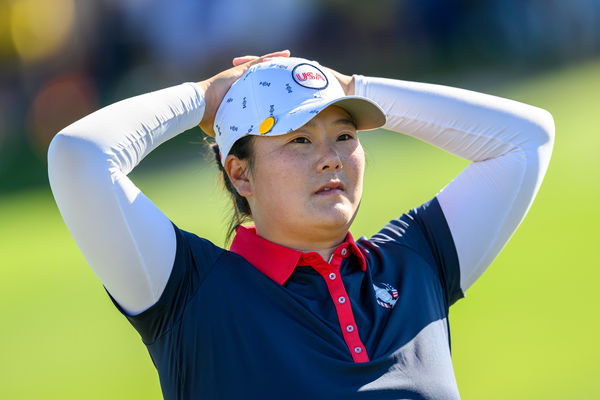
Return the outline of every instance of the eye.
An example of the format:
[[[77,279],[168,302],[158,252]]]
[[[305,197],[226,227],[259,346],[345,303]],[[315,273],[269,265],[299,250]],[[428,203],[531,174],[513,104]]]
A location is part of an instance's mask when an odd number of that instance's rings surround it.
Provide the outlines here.
[[[310,143],[310,140],[308,138],[304,137],[298,137],[291,140],[290,143]]]
[[[353,134],[345,133],[338,136],[338,140],[344,141],[346,140],[350,140],[354,138]]]

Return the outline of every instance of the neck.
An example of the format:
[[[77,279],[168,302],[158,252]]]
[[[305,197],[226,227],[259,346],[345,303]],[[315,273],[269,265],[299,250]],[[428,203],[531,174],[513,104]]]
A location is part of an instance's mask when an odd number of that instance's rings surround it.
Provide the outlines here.
[[[316,252],[321,255],[322,258],[327,262],[329,262],[332,255],[335,249],[343,240],[336,245],[330,248],[318,250],[311,250],[293,249],[303,252]]]
[[[343,242],[347,234],[347,229],[341,230],[324,235],[308,234],[300,232],[285,232],[272,230],[255,223],[257,235],[277,244],[302,252],[316,252],[321,255],[324,260],[328,262],[332,254],[339,244]]]

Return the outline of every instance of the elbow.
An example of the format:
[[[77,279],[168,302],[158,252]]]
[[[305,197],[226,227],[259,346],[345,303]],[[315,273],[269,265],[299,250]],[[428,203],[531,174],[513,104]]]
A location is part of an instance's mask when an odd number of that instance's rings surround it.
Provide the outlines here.
[[[514,150],[520,152],[535,153],[545,159],[549,159],[554,145],[555,133],[555,126],[554,119],[551,113],[544,109],[522,103],[518,103],[518,110],[513,111],[514,118],[509,130],[512,130],[516,136],[513,140]]]
[[[62,153],[68,152],[68,148],[72,145],[70,143],[72,142],[68,136],[61,132],[59,132],[52,139],[48,148],[47,155],[48,165],[50,166],[56,163]]]
[[[555,126],[554,119],[551,113],[544,109],[535,107],[528,116],[528,122],[532,125],[530,129],[532,133],[531,137],[535,147],[547,149],[550,153],[554,145],[555,131]]]
[[[538,161],[540,171],[544,174],[548,168],[553,151],[555,138],[555,126],[554,119],[551,113],[544,109],[535,107],[527,116],[528,122],[527,131],[529,132],[527,145],[523,146],[532,154],[536,154],[530,159]]]
[[[542,132],[541,135],[544,140],[544,144],[549,143],[551,148],[554,142],[555,132],[555,126],[554,119],[551,113],[544,109],[539,109],[539,114],[537,117],[537,124],[540,128]]]
[[[77,159],[81,150],[77,147],[81,147],[77,143],[77,139],[71,136],[66,135],[60,131],[51,141],[47,152],[48,172],[48,176],[51,188],[54,190],[57,182],[60,178],[64,178],[77,169]]]
[[[547,169],[548,168],[553,151],[555,138],[555,126],[554,119],[551,113],[543,109],[539,109],[539,114],[537,123],[541,132],[540,135],[542,140],[539,149],[540,159],[542,162],[543,168]]]
[[[52,140],[49,146],[47,154],[48,170],[48,176],[51,188],[54,190],[58,181],[63,182],[67,180],[77,181],[83,178],[92,171],[98,169],[97,167],[104,167],[106,158],[98,146],[83,138],[60,131]]]
[[[47,159],[49,172],[54,171],[61,162],[68,154],[72,153],[72,139],[61,132],[60,132],[54,136],[49,145],[47,153]]]
[[[77,158],[81,158],[80,155],[83,152],[81,140],[75,137],[67,135],[62,132],[60,132],[54,136],[50,143],[47,154],[48,167],[50,175],[54,171],[59,170],[63,170],[67,171],[71,169],[73,160]]]

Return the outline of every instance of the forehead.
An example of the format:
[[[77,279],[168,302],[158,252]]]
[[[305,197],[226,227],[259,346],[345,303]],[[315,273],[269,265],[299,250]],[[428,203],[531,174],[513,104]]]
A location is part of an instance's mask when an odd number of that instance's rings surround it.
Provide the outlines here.
[[[350,114],[342,108],[337,106],[329,106],[322,111],[298,129],[281,135],[266,136],[253,135],[253,145],[255,150],[261,149],[265,149],[280,145],[288,140],[292,136],[298,132],[309,133],[315,130],[321,124],[327,127],[340,128],[351,128],[356,129],[356,124]]]
[[[328,124],[337,125],[352,125],[356,128],[356,124],[353,118],[347,111],[340,107],[333,105],[326,108],[306,123],[299,129],[306,128],[313,128],[320,122]]]

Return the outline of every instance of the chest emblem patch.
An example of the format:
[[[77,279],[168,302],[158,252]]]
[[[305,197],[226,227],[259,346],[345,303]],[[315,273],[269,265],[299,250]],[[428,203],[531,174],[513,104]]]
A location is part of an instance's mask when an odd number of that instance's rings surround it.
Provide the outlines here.
[[[385,308],[393,308],[398,298],[398,291],[392,286],[389,284],[380,282],[378,283],[374,283],[373,286],[378,304]]]

